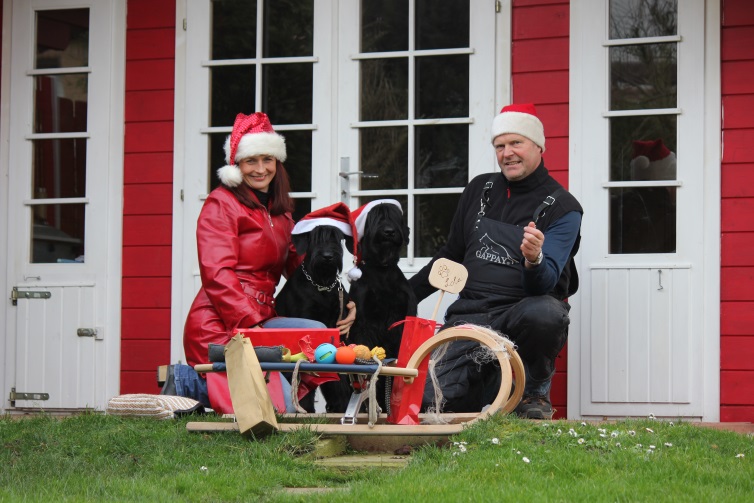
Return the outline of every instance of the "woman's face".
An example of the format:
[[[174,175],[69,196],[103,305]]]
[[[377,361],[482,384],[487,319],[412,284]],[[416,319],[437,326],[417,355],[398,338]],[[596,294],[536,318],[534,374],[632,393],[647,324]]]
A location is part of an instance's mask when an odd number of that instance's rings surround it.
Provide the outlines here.
[[[239,162],[239,168],[243,176],[245,183],[252,188],[266,193],[276,173],[277,166],[277,162],[276,158],[270,155],[256,155],[244,159]]]

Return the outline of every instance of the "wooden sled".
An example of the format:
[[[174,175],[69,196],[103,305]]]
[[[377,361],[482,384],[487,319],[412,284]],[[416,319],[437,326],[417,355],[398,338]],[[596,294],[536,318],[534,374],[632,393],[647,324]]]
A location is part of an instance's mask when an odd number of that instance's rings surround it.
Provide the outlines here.
[[[445,436],[458,433],[469,425],[498,413],[511,413],[519,403],[523,394],[525,379],[523,362],[510,341],[495,337],[481,327],[466,325],[443,330],[428,339],[416,349],[404,367],[384,365],[380,367],[376,365],[299,364],[299,372],[334,372],[352,374],[360,385],[359,390],[354,392],[345,415],[333,414],[280,414],[276,429],[283,431],[306,429],[322,434],[346,435]],[[419,374],[419,366],[441,345],[459,340],[474,341],[490,349],[496,357],[501,370],[501,383],[496,397],[484,411],[478,413],[419,415],[422,424],[386,424],[386,414],[381,414],[375,401],[367,399],[366,385],[376,376],[393,376],[404,381],[404,390],[411,386],[421,386],[422,391],[426,382],[413,381]],[[433,281],[430,273],[430,282],[442,291],[435,308],[434,318],[444,291],[456,293],[463,287],[466,277],[461,265],[440,258],[434,265],[432,271],[440,270],[442,281]],[[192,432],[241,431],[239,424],[249,423],[237,414],[234,422],[187,422],[187,430]],[[292,372],[296,365],[292,363],[264,363],[259,363],[261,370]],[[204,372],[213,370],[211,365],[196,366],[197,371]],[[362,403],[366,400],[369,413],[360,413]],[[231,400],[235,401],[232,390],[252,383],[237,383],[242,386],[231,387]],[[431,420],[440,424],[425,424]]]

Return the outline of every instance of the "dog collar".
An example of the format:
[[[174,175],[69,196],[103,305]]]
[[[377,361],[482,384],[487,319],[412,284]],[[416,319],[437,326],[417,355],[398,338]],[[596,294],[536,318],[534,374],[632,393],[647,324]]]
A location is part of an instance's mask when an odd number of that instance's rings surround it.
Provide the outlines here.
[[[307,280],[321,292],[324,291],[329,292],[333,290],[338,284],[339,290],[343,288],[337,276],[334,281],[329,287],[317,284],[313,280],[306,270],[303,264],[301,264],[301,268]]]

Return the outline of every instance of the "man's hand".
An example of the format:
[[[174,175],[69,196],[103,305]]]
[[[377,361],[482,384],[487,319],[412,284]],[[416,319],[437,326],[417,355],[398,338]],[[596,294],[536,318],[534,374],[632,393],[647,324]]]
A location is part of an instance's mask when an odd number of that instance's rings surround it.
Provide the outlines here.
[[[336,326],[339,330],[341,336],[345,336],[349,334],[350,329],[354,322],[356,317],[356,306],[353,301],[349,301],[346,306],[349,311],[347,317],[337,322]]]
[[[530,268],[536,267],[536,263],[540,253],[542,252],[542,246],[544,242],[544,235],[541,231],[537,229],[534,222],[530,222],[524,229],[524,237],[520,248],[525,258],[525,267]]]

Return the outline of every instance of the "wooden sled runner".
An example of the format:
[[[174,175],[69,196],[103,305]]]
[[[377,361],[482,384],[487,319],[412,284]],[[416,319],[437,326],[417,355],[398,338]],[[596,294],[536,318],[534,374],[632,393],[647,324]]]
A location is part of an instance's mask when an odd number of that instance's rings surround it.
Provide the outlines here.
[[[353,365],[302,363],[298,365],[298,372],[332,372],[353,374],[361,385],[359,390],[355,390],[345,415],[333,414],[282,414],[271,418],[269,411],[273,410],[269,396],[256,395],[262,402],[249,408],[248,389],[259,388],[259,375],[264,371],[293,371],[297,364],[260,362],[254,356],[242,361],[237,358],[227,363],[231,397],[236,415],[236,422],[189,422],[186,429],[192,432],[237,431],[241,433],[264,434],[274,430],[286,432],[304,428],[323,434],[350,435],[445,436],[461,432],[464,427],[497,413],[510,413],[518,404],[523,394],[525,377],[523,362],[509,341],[482,327],[466,325],[446,329],[430,337],[417,348],[403,366],[377,365]],[[447,424],[424,424],[430,416],[418,413],[419,424],[389,424],[385,414],[378,414],[376,401],[367,399],[364,385],[379,376],[393,376],[395,380],[402,379],[402,392],[413,397],[422,397],[425,379],[417,379],[421,365],[439,347],[447,343],[460,340],[473,341],[489,349],[494,354],[501,369],[501,383],[495,400],[482,412],[477,413],[432,415],[432,419]],[[436,262],[430,275],[430,282],[441,290],[438,307],[444,291],[456,293],[462,289],[466,276],[464,266],[442,259]],[[212,371],[212,365],[195,367],[198,372]],[[243,373],[229,367],[233,364],[248,367]],[[369,409],[369,413],[358,413],[365,399]],[[228,344],[241,344],[243,336],[239,334]],[[406,393],[413,386],[421,387],[422,392]],[[413,403],[414,410],[418,410],[422,403]],[[259,373],[254,377],[255,365]]]

